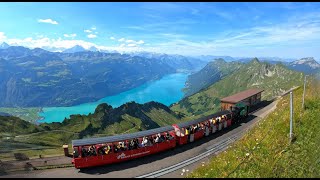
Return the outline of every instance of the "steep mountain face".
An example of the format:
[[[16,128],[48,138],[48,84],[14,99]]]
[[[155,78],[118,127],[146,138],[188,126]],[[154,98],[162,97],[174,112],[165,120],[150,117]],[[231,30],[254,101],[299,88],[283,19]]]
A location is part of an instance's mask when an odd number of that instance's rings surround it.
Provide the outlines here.
[[[0,106],[11,107],[21,106],[25,107],[36,106],[68,106],[85,102],[95,101],[109,95],[113,95],[138,86],[150,80],[158,79],[165,75],[176,72],[176,69],[162,62],[140,57],[133,57],[116,53],[109,53],[93,52],[89,51],[72,53],[58,53],[50,52],[37,48],[32,50],[22,47],[8,47],[10,48],[0,50],[0,100]]]
[[[193,74],[189,75],[187,80],[186,85],[183,91],[185,92],[185,97],[189,96],[197,92],[202,89],[207,87],[223,78],[227,75],[239,69],[242,65],[241,63],[237,62],[231,62],[229,63],[225,61],[226,60],[220,58],[208,63],[204,68],[197,72]]]
[[[153,60],[168,64],[171,67],[175,69],[179,72],[188,71],[195,71],[199,70],[205,66],[206,62],[198,58],[189,57],[180,55],[172,55],[156,53],[144,52],[135,52],[137,53],[133,53],[129,54],[132,56],[136,56],[148,58],[153,59]]]
[[[11,46],[6,43],[4,41],[1,45],[0,43],[0,49],[6,49]]]
[[[320,72],[320,64],[312,57],[305,57],[307,58],[302,58],[298,60],[292,62],[288,64],[288,68],[290,68],[290,69],[302,72],[306,74],[313,74],[318,72],[319,70]]]
[[[262,94],[262,99],[269,99],[280,94],[293,87],[303,84],[303,75],[304,74],[287,69],[284,65],[280,64],[273,65],[268,63],[262,62],[255,58],[251,62],[240,67],[239,70],[235,71],[221,80],[215,83],[193,95],[185,98],[170,107],[170,109],[181,114],[186,116],[199,115],[204,115],[212,113],[220,109],[220,99],[222,98],[236,93],[250,88],[260,88],[265,90]]]

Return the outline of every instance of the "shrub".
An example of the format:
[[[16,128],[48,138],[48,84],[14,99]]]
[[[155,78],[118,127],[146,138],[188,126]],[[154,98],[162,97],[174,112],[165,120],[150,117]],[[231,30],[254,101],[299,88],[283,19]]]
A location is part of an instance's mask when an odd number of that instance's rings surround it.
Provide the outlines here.
[[[29,160],[29,158],[26,154],[22,153],[14,153],[14,156],[16,160],[20,160],[21,161],[25,160]]]

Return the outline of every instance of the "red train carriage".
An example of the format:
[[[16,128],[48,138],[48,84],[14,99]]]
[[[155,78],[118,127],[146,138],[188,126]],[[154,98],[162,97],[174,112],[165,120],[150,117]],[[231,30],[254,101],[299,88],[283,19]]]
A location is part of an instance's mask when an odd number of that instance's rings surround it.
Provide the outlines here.
[[[73,140],[72,143],[74,151],[74,157],[72,161],[77,169],[115,163],[137,158],[153,154],[173,148],[178,144],[181,145],[192,142],[217,131],[229,127],[237,116],[235,116],[237,112],[225,110],[214,114],[190,121],[159,128],[128,134],[104,137]]]
[[[175,129],[175,133],[177,141],[179,145],[185,144],[189,142],[192,142],[203,137],[203,136],[207,136],[211,133],[215,133],[217,130],[221,130],[222,128],[226,128],[230,126],[231,126],[232,118],[232,112],[225,110],[226,111],[221,111],[217,113],[207,116],[194,120],[172,125]]]
[[[176,146],[176,140],[174,132],[174,128],[171,126],[164,127],[128,134],[104,137],[73,140],[72,144],[74,151],[74,157],[72,161],[76,168],[83,168],[102,165],[120,162],[153,154],[173,148]]]

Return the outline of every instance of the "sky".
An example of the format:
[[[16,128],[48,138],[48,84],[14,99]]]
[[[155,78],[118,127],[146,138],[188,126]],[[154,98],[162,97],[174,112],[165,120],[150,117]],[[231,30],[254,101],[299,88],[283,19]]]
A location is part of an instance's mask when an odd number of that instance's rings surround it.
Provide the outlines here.
[[[291,58],[314,57],[319,61],[320,57],[320,2],[314,2],[305,3],[301,2],[180,2],[112,2],[16,2],[0,3],[0,43],[5,42],[11,45],[20,45],[32,48],[38,47],[54,51],[66,49],[78,45],[88,48],[92,46],[105,50],[114,50],[127,52],[134,51],[145,51],[193,56],[202,55],[226,55],[236,57],[274,57]]]

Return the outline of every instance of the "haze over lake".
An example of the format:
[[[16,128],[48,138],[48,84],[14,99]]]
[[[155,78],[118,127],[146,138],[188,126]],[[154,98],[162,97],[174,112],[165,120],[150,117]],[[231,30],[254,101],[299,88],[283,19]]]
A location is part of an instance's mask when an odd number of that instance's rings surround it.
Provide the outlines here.
[[[55,122],[62,122],[66,118],[73,114],[82,114],[87,115],[94,112],[95,108],[102,103],[107,103],[113,107],[113,108],[118,107],[127,102],[134,101],[141,104],[147,102],[154,101],[162,103],[168,106],[171,104],[181,100],[184,94],[182,91],[186,82],[188,75],[187,73],[176,73],[165,76],[159,80],[148,82],[140,86],[135,88],[118,94],[113,96],[108,96],[99,100],[95,102],[88,103],[84,103],[79,105],[67,107],[46,107],[41,110],[44,112],[40,112],[39,115],[45,118],[39,121],[41,123],[48,122],[46,123]]]

